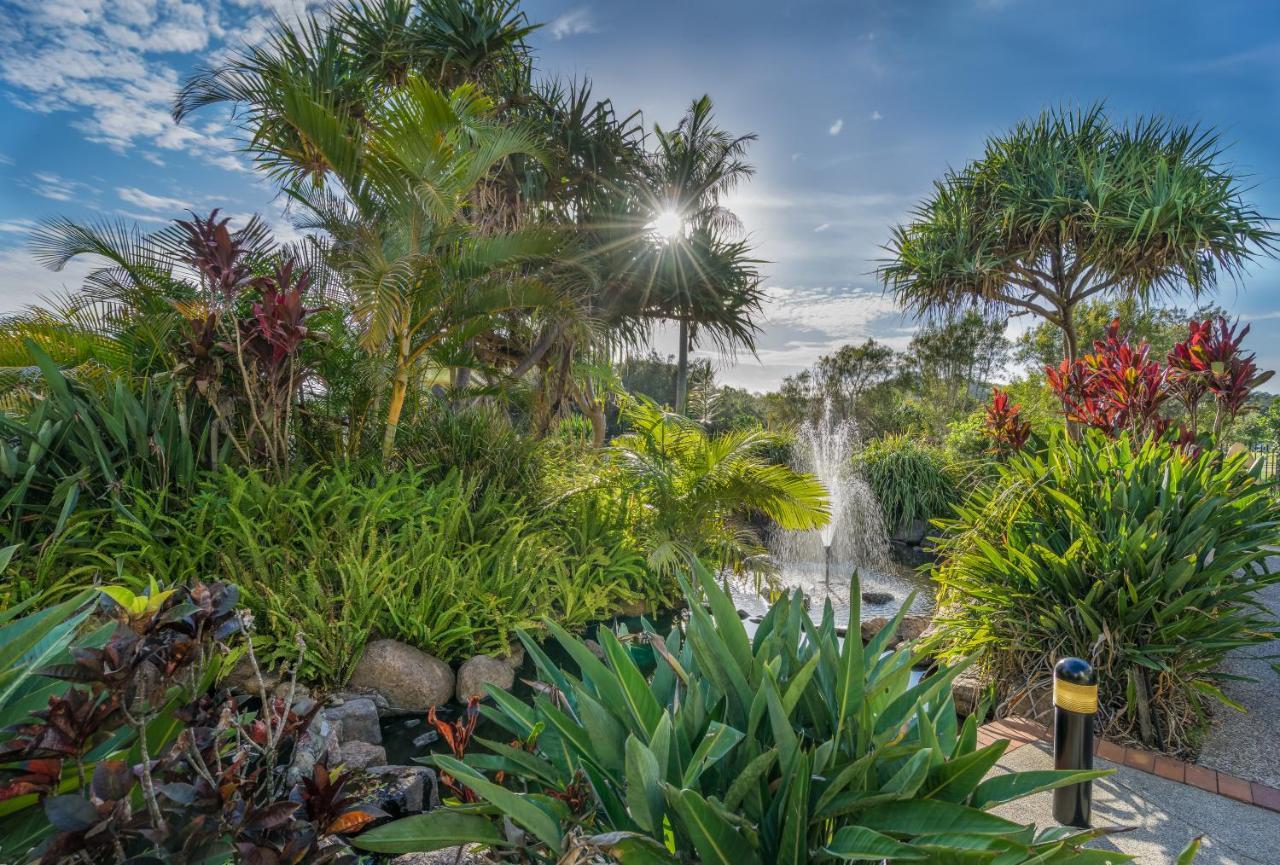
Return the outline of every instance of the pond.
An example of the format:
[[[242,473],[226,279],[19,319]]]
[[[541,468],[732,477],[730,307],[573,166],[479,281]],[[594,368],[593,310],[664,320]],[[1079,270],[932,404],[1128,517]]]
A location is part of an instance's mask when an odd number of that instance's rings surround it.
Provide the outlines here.
[[[917,593],[909,614],[926,615],[933,609],[933,594],[929,578],[909,569],[890,567],[859,569],[862,592],[888,595],[892,600],[861,603],[862,620],[893,616],[912,593]],[[820,616],[825,601],[831,601],[837,627],[846,627],[849,619],[848,590],[852,569],[831,569],[846,576],[828,578],[824,567],[788,564],[774,579],[774,585],[781,590],[802,589],[811,600],[810,612],[815,618]],[[388,717],[383,720],[383,741],[389,763],[397,765],[409,764],[444,747],[422,714]],[[731,595],[741,614],[746,613],[744,625],[749,635],[754,635],[758,621],[768,611],[767,588],[757,589],[752,579],[730,579],[728,583]],[[524,701],[532,701],[537,672],[531,657],[527,656],[517,672],[512,694]],[[637,634],[643,630],[640,617],[619,616],[588,626],[581,636],[593,640],[599,627],[608,627],[620,633]],[[657,632],[663,634],[681,625],[686,615],[685,610],[667,610],[646,618]],[[556,640],[546,640],[540,645],[551,660],[572,670],[577,668]],[[510,737],[502,729],[482,717],[476,731],[476,737],[505,741]],[[632,654],[644,670],[649,673],[654,662],[651,649],[637,645]],[[438,710],[439,717],[450,721],[460,713],[460,706],[451,705]]]

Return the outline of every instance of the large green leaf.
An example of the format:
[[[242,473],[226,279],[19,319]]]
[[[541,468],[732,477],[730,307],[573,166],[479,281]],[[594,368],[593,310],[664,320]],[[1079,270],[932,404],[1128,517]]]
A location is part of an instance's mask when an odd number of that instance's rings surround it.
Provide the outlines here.
[[[432,851],[469,843],[503,846],[507,842],[491,819],[482,815],[461,813],[448,808],[440,808],[432,811],[403,818],[366,831],[350,839],[351,846],[372,852],[391,854]]]

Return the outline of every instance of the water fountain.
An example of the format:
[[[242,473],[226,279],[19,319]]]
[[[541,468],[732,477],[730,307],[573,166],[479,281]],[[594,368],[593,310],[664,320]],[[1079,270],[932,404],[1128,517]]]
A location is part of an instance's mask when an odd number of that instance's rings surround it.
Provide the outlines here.
[[[776,531],[769,541],[770,554],[778,570],[777,583],[782,589],[801,587],[813,601],[815,613],[824,601],[831,600],[839,624],[848,623],[848,583],[855,568],[859,572],[864,595],[861,607],[863,619],[893,614],[913,590],[920,591],[914,608],[923,613],[933,604],[927,581],[892,564],[889,541],[879,503],[871,487],[857,470],[855,458],[862,445],[856,422],[835,417],[830,401],[825,401],[820,418],[805,423],[798,432],[793,453],[794,467],[815,474],[827,489],[832,520],[820,530],[804,532]]]

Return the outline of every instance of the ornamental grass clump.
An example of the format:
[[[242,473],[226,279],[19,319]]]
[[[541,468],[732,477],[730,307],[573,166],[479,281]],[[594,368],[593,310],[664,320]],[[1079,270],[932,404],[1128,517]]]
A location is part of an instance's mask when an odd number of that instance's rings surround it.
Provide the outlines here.
[[[1176,754],[1193,754],[1215,706],[1234,705],[1221,691],[1220,663],[1228,651],[1276,639],[1280,628],[1255,599],[1258,591],[1280,579],[1265,563],[1280,524],[1280,508],[1268,487],[1251,471],[1247,456],[1179,445],[1171,437],[1134,439],[1126,432],[1113,439],[1100,430],[1086,429],[1076,438],[1059,431],[1044,448],[1011,453],[1000,466],[997,480],[976,490],[943,526],[937,579],[941,656],[954,659],[982,651],[981,662],[1013,709],[1025,711],[1028,702],[1047,703],[1054,660],[1070,654],[1087,659],[1098,669],[1101,700],[1099,719],[1103,735]]]

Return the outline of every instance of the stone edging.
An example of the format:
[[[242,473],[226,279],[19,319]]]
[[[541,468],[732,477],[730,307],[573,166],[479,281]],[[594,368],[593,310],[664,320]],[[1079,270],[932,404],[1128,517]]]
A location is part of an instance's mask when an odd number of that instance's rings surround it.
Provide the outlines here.
[[[1098,738],[1095,749],[1095,755],[1116,764],[1151,774],[1272,811],[1280,812],[1280,790],[1266,785],[1241,779],[1216,770],[1143,750],[1123,746]],[[1022,718],[1012,717],[991,722],[978,729],[978,747],[984,747],[1000,740],[1010,741],[1009,751],[1033,742],[1052,739],[1052,730],[1044,725]]]

